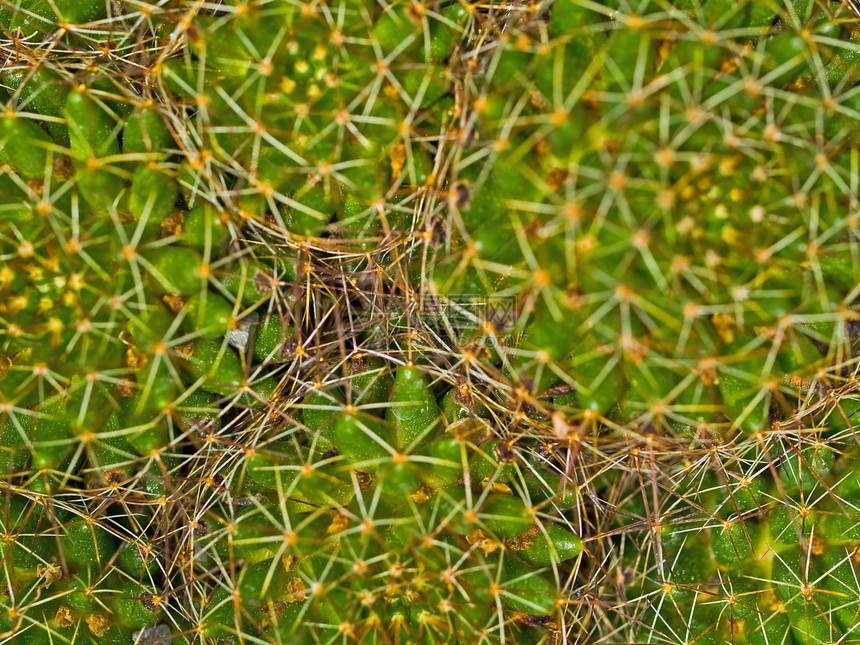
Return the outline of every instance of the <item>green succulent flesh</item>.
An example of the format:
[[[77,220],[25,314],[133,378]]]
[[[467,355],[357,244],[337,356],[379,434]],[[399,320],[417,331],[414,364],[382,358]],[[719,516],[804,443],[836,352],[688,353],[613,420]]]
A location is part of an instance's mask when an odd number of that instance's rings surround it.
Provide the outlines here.
[[[860,641],[858,605],[857,347],[860,283],[856,178],[860,169],[860,6],[819,0],[558,0],[523,2],[324,0],[184,1],[13,0],[0,5],[0,338],[0,643],[63,643],[629,643],[845,644]]]

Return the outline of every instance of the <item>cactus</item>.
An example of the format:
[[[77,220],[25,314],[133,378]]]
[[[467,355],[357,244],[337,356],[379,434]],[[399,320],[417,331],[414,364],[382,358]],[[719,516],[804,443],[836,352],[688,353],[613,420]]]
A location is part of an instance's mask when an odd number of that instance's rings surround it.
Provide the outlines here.
[[[457,67],[452,55],[478,43],[476,18],[457,5],[418,15],[409,7],[348,4],[340,16],[273,3],[192,9],[185,15],[150,5],[37,3],[24,0],[6,7],[3,22],[10,56],[3,74],[3,308],[2,433],[4,483],[2,633],[16,642],[245,642],[250,638],[305,642],[360,635],[369,641],[502,639],[539,639],[525,617],[562,615],[562,579],[581,559],[584,543],[542,479],[558,476],[505,452],[486,419],[485,395],[398,346],[400,327],[380,331],[371,298],[386,296],[394,277],[369,291],[367,282],[412,240],[413,211],[435,183],[433,166],[457,107],[449,93]],[[356,319],[345,325],[344,301],[356,298]],[[143,81],[128,72],[135,66],[148,71]]]
[[[852,3],[793,0],[553,0],[539,3],[407,2],[131,2],[1,1],[0,154],[0,474],[2,478],[0,632],[9,642],[224,643],[268,642],[471,643],[653,642],[852,643],[857,617],[855,466],[857,249],[855,235],[857,17]]]

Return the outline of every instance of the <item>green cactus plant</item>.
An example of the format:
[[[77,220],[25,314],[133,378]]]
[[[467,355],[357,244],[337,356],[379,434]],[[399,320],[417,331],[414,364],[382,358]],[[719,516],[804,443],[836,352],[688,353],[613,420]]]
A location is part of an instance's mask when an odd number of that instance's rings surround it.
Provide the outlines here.
[[[265,642],[476,643],[648,642],[849,643],[856,639],[856,417],[857,247],[855,231],[857,3],[792,0],[556,0],[528,3],[233,0],[207,3],[0,1],[3,114],[0,125],[0,478],[2,482],[0,628],[4,642],[229,643]]]
[[[476,24],[459,5],[420,15],[402,6],[383,11],[356,4],[339,17],[299,11],[285,3],[192,11],[181,18],[148,4],[78,8],[23,0],[6,7],[4,30],[19,47],[4,73],[4,249],[3,440],[5,494],[3,632],[16,642],[245,641],[248,637],[309,640],[356,632],[386,642],[393,635],[442,641],[516,633],[524,609],[554,615],[559,591],[550,571],[581,554],[583,544],[564,517],[545,509],[526,519],[520,491],[491,482],[497,463],[486,427],[472,437],[470,408],[427,381],[427,367],[392,367],[401,353],[391,344],[345,357],[343,379],[332,381],[323,364],[366,336],[361,320],[347,335],[335,317],[343,290],[332,269],[386,254],[369,243],[393,230],[408,240],[412,205],[433,184],[431,155],[453,107],[444,70],[461,37]],[[420,540],[432,541],[433,551],[405,559],[390,553]],[[151,70],[144,85],[125,77],[121,67],[138,63]],[[54,37],[72,52],[67,60],[39,55]],[[101,51],[106,61],[80,71],[71,60]],[[325,593],[335,580],[355,582],[355,594]],[[275,89],[284,93],[281,107],[261,110]],[[352,553],[367,558],[366,570],[345,564]],[[374,594],[385,600],[381,614],[370,611]],[[116,35],[107,45],[96,37],[107,29]],[[483,477],[473,480],[470,460]]]

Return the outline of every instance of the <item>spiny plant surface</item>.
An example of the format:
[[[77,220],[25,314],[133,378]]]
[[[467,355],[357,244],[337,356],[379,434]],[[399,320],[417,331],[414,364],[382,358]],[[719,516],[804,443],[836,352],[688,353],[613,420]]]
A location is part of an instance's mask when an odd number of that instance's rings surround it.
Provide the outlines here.
[[[856,302],[855,96],[856,16],[842,3],[596,3],[571,1],[525,16],[495,47],[492,78],[477,78],[472,104],[477,156],[491,159],[473,179],[468,162],[449,197],[446,243],[428,251],[425,292],[448,299],[456,317],[456,293],[475,291],[498,297],[517,296],[517,320],[508,339],[481,319],[446,337],[519,405],[521,425],[557,434],[560,457],[583,491],[590,554],[598,556],[602,573],[590,577],[578,600],[589,608],[589,636],[598,642],[856,643],[853,507]],[[473,341],[501,337],[487,348]]]
[[[4,481],[2,622],[7,642],[607,642],[849,642],[853,639],[854,453],[856,298],[856,16],[841,3],[697,0],[511,2],[137,2],[8,0],[0,3],[4,55],[2,139],[2,434]]]
[[[618,456],[619,477],[600,482],[603,509],[612,516],[604,529],[613,546],[605,578],[589,593],[608,602],[596,606],[617,641],[674,643],[693,642],[720,643],[857,643],[857,473],[856,440],[850,431],[831,433],[808,425],[759,437],[756,442],[737,442],[687,454],[687,463],[678,463],[676,448],[658,441]]]
[[[463,5],[424,8],[351,3],[302,7],[283,2],[249,4],[4,2],[5,64],[2,74],[3,245],[2,502],[2,642],[433,642],[535,642],[567,631],[566,600],[584,549],[569,509],[578,500],[572,493],[556,498],[561,476],[540,461],[519,459],[494,429],[505,409],[485,407],[466,380],[411,351],[404,323],[400,262],[414,243],[411,230],[436,179],[457,103],[452,89],[461,49],[481,46],[481,22],[492,23],[492,12]]]
[[[849,372],[853,354],[856,258],[853,178],[857,161],[852,132],[855,101],[852,30],[856,17],[841,5],[787,5],[755,25],[749,14],[768,13],[768,3],[707,3],[686,8],[647,2],[610,6],[565,1],[507,33],[487,63],[495,72],[489,81],[478,77],[472,100],[476,155],[491,158],[474,181],[467,163],[448,204],[449,237],[439,250],[423,287],[430,293],[474,292],[518,297],[520,342],[488,359],[524,398],[542,398],[561,384],[578,390],[569,405],[584,422],[603,421],[666,434],[766,430],[772,415],[790,415],[798,401],[844,381],[835,364]]]

